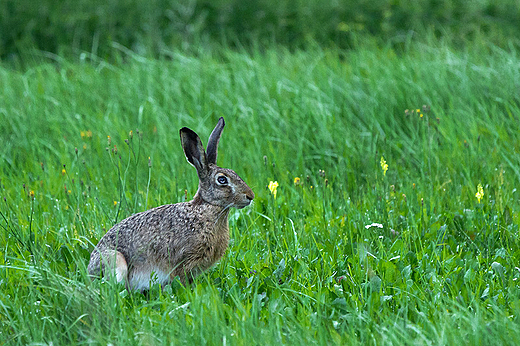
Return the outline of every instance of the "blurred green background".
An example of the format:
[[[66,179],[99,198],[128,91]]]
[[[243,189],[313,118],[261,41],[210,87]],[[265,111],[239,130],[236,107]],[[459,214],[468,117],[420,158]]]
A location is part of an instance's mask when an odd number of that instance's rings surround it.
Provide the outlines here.
[[[103,58],[110,58],[114,42],[141,54],[160,56],[170,49],[192,49],[201,45],[221,44],[231,47],[265,46],[279,44],[294,48],[301,48],[311,44],[349,48],[359,45],[360,37],[372,36],[383,42],[398,46],[409,36],[433,35],[437,37],[448,37],[457,46],[481,36],[498,45],[505,45],[510,38],[520,37],[520,2],[516,0],[361,0],[339,1],[299,0],[266,0],[254,1],[232,0],[117,0],[5,0],[0,2],[0,58],[4,60],[15,60],[32,48],[42,51],[62,54],[88,52]]]

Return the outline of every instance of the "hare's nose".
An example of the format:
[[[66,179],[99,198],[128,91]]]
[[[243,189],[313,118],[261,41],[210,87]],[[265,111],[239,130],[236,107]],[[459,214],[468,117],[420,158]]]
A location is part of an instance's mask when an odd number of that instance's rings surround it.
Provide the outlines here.
[[[246,194],[246,198],[251,201],[254,199],[254,193],[252,192],[248,194]]]

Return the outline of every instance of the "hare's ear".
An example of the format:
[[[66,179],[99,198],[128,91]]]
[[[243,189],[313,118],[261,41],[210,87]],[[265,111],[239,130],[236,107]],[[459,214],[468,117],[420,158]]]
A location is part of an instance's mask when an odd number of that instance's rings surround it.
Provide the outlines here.
[[[216,126],[212,132],[209,138],[207,148],[207,160],[208,164],[216,164],[218,143],[222,133],[222,131],[225,125],[224,118],[220,117],[218,122]]]
[[[180,131],[181,143],[187,159],[197,170],[199,177],[203,176],[207,169],[207,165],[206,154],[202,143],[198,135],[193,131],[187,127],[183,127]]]

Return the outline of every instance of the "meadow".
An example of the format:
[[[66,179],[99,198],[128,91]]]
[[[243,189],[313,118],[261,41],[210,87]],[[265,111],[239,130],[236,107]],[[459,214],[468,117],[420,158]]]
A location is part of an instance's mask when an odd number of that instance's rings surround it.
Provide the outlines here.
[[[314,46],[303,51],[274,46],[264,50],[210,49],[187,53],[171,50],[158,59],[140,55],[115,44],[112,63],[85,52],[75,58],[42,52],[23,69],[0,64],[0,340],[6,344],[278,344],[515,344],[520,338],[520,190],[520,67],[519,46],[513,42],[500,46],[478,41],[459,49],[437,40],[419,42],[409,38],[399,49],[369,43],[352,51]],[[185,288],[179,281],[163,288],[156,286],[146,295],[126,291],[122,285],[103,280],[90,281],[85,272],[91,249],[110,227],[127,216],[159,205],[189,200],[197,190],[196,170],[186,162],[177,131],[186,125],[200,134],[204,143],[220,115],[227,122],[219,148],[218,165],[235,170],[257,194],[253,206],[230,213],[231,243],[222,261]],[[267,185],[277,181],[276,195]]]

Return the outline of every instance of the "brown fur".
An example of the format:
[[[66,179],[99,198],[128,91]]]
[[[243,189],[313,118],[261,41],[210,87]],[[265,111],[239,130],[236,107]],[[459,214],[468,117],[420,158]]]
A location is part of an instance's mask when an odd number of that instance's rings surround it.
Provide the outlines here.
[[[161,206],[130,216],[111,228],[101,239],[91,255],[88,271],[91,276],[96,277],[103,273],[107,275],[115,275],[118,281],[124,280],[127,288],[144,290],[149,288],[150,281],[156,274],[156,281],[164,285],[169,283],[178,275],[182,282],[191,282],[196,275],[210,267],[224,255],[229,242],[228,216],[230,207],[242,208],[250,204],[254,197],[254,193],[234,171],[216,166],[213,161],[208,162],[200,140],[193,131],[183,128],[181,132],[183,147],[189,162],[196,166],[199,177],[199,188],[193,200],[188,202]],[[216,148],[224,123],[222,117],[210,137],[208,147],[215,151],[207,156],[216,161]],[[222,175],[227,179],[227,184],[223,185],[217,182]]]

